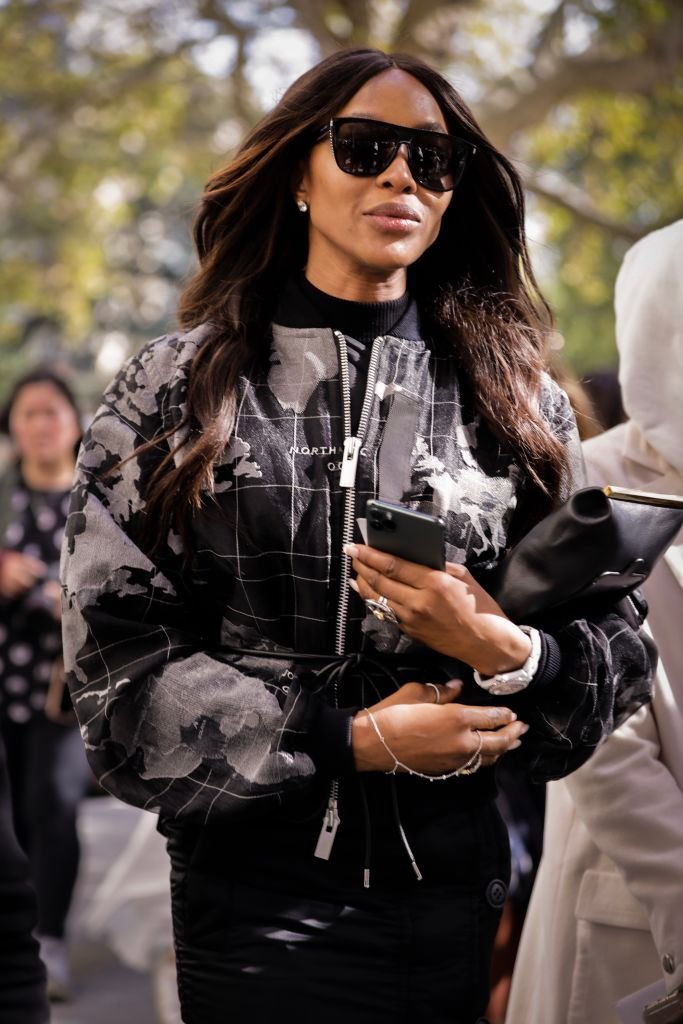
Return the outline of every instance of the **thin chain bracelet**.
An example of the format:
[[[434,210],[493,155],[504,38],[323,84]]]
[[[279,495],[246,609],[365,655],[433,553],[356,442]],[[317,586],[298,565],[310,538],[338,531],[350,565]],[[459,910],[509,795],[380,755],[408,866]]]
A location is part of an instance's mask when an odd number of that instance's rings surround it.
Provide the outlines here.
[[[431,775],[412,769],[398,759],[388,745],[379,728],[374,716],[369,708],[364,708],[371,722],[375,732],[382,745],[394,762],[393,767],[384,773],[388,775],[396,775],[399,768],[409,775],[430,781],[442,781],[465,774],[473,774],[481,764],[480,756],[483,739],[480,732],[476,729],[479,739],[479,745],[477,749],[467,762],[454,771],[439,775]],[[477,767],[472,770],[472,766],[478,761]]]

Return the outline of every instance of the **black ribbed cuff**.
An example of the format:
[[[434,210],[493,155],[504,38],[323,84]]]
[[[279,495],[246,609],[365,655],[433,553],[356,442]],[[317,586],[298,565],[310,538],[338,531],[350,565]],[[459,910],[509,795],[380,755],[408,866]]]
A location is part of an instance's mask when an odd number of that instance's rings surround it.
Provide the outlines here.
[[[555,680],[560,672],[562,664],[562,657],[559,645],[554,637],[550,634],[540,631],[541,651],[538,668],[527,690],[537,690],[547,686]]]
[[[321,706],[309,735],[306,750],[314,762],[317,769],[326,774],[336,777],[354,772],[355,768],[351,737],[352,721],[359,708],[350,708],[336,709],[321,703]]]

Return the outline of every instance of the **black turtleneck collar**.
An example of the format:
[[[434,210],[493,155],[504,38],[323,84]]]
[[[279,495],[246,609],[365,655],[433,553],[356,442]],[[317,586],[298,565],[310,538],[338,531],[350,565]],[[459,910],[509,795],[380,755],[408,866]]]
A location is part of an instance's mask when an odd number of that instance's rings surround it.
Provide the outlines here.
[[[301,271],[297,276],[290,279],[282,290],[275,314],[275,322],[283,326],[297,328],[325,327],[334,329],[363,343],[370,343],[376,336],[389,334],[402,338],[414,340],[420,340],[419,318],[416,304],[409,292],[397,299],[380,302],[357,302],[338,298],[322,291],[309,282]]]

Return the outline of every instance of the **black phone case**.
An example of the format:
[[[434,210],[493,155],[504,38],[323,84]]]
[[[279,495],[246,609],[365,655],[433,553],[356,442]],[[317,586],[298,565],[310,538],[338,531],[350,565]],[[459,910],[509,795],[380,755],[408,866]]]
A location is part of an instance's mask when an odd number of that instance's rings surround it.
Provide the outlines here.
[[[369,499],[366,506],[367,534],[369,545],[388,554],[435,569],[443,570],[445,565],[445,522],[440,517],[413,510],[399,504],[384,501],[380,499]]]

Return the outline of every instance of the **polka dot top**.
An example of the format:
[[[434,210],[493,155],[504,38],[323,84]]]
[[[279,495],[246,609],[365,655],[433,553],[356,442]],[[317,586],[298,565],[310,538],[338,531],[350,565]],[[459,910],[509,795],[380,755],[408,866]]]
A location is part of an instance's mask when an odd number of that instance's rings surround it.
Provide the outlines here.
[[[54,662],[61,652],[61,626],[52,613],[53,601],[45,594],[44,583],[48,580],[58,580],[61,543],[69,506],[70,491],[37,491],[19,483],[11,495],[11,515],[4,536],[0,538],[0,548],[34,556],[47,564],[47,574],[29,591],[16,600],[0,600],[0,716],[18,724],[29,722],[36,713],[42,712]]]

